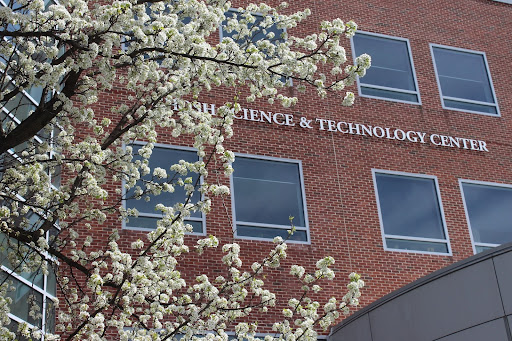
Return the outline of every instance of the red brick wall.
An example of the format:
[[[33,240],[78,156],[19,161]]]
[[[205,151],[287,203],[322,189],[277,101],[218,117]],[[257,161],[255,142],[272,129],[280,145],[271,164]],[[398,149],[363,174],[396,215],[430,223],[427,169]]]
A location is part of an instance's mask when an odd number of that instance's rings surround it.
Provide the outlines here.
[[[482,152],[345,134],[320,131],[317,124],[311,129],[239,120],[235,121],[235,135],[226,145],[235,152],[302,160],[311,241],[309,245],[290,244],[287,265],[300,263],[312,270],[317,259],[329,255],[335,257],[337,277],[320,296],[343,295],[347,275],[354,270],[361,273],[367,284],[362,302],[367,304],[420,277],[473,254],[458,178],[512,184],[512,151],[509,134],[511,124],[512,84],[510,80],[512,41],[512,5],[486,0],[432,1],[417,0],[317,1],[293,0],[290,9],[309,7],[313,14],[308,22],[291,33],[303,36],[314,31],[320,21],[339,17],[345,20],[355,19],[361,30],[409,39],[422,103],[415,105],[358,97],[353,108],[342,107],[340,98],[331,95],[321,100],[311,91],[299,96],[299,102],[295,107],[287,109],[261,101],[243,106],[267,111],[289,113],[297,117],[318,118],[359,123],[485,140],[490,152]],[[372,176],[372,168],[437,176],[453,256],[384,251]],[[485,52],[501,114],[501,118],[442,109],[429,43],[433,43]],[[206,231],[219,237],[223,243],[233,241],[230,198],[215,199],[212,213],[207,218]],[[185,271],[189,275],[206,271],[211,274],[224,273],[219,253],[210,251],[202,256],[193,255]],[[266,278],[281,299],[288,298],[295,284],[286,270],[276,270]],[[244,249],[243,258],[249,264],[264,257],[272,246],[270,242],[237,239]],[[200,101],[218,104],[232,100],[234,91],[217,89],[201,95]],[[186,145],[186,139],[175,140],[161,132],[161,143]],[[122,238],[127,245],[141,234],[132,231],[123,231]],[[105,108],[119,97],[105,94]],[[272,322],[268,313],[259,326]],[[108,229],[121,223],[110,219]],[[105,228],[99,228],[95,235],[106,233]],[[351,55],[350,44],[347,39],[347,56]],[[197,237],[189,238],[191,245]]]

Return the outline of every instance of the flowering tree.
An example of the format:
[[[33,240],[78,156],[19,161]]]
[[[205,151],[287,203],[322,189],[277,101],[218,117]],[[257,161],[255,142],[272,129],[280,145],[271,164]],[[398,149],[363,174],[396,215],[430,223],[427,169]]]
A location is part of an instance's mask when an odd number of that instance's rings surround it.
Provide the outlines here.
[[[200,273],[192,284],[179,275],[180,262],[190,250],[184,240],[191,227],[184,220],[194,212],[209,213],[211,197],[228,194],[230,190],[207,175],[215,161],[228,176],[232,171],[233,153],[223,148],[224,139],[231,137],[233,116],[240,108],[236,91],[212,116],[193,103],[202,92],[218,87],[243,89],[247,101],[263,98],[287,107],[298,102],[285,91],[290,81],[301,92],[312,86],[320,96],[341,96],[344,106],[353,104],[354,94],[342,90],[370,67],[367,54],[356,58],[353,65],[348,64],[341,41],[355,33],[356,23],[337,20],[322,22],[317,33],[301,37],[292,36],[295,27],[310,15],[309,10],[290,13],[283,4],[276,8],[261,4],[238,9],[237,15],[225,17],[231,3],[223,0],[146,0],[102,1],[72,0],[4,0],[0,7],[0,120],[0,205],[1,259],[0,334],[3,339],[14,339],[14,332],[35,338],[158,340],[199,337],[227,340],[226,330],[235,332],[238,338],[254,339],[258,324],[249,317],[252,312],[266,310],[276,305],[276,296],[263,286],[264,273],[277,266],[286,255],[287,243],[279,237],[266,258],[243,269],[238,244],[222,245],[227,276],[212,278]],[[321,279],[333,279],[332,258],[327,257],[317,262],[317,269],[310,273],[297,264],[290,269],[304,292],[302,296],[289,301],[281,320],[273,325],[274,334],[264,339],[316,339],[317,329],[326,328],[357,302],[363,284],[358,275],[351,274],[346,295],[338,301],[334,298],[321,305],[312,298],[321,288]],[[129,196],[143,199],[181,189],[186,193],[184,199],[170,207],[164,202],[155,206],[162,215],[155,228],[126,248],[120,247],[118,229],[114,229],[102,247],[89,235],[94,226],[101,226],[111,216],[120,222],[138,214],[137,210],[123,208],[122,202]],[[202,161],[187,162],[183,160],[167,169],[148,167],[152,150],[162,130],[174,138],[189,137]],[[100,106],[99,97],[116,89],[124,89],[123,100],[108,107]],[[214,236],[199,239],[193,248],[199,253],[219,245]],[[27,312],[9,312],[15,295],[27,298]],[[230,36],[218,41],[215,34],[222,22]],[[147,142],[134,150],[134,141]],[[58,317],[56,326],[51,325],[56,310]],[[57,285],[58,294],[48,289]],[[113,182],[119,190],[108,189]]]

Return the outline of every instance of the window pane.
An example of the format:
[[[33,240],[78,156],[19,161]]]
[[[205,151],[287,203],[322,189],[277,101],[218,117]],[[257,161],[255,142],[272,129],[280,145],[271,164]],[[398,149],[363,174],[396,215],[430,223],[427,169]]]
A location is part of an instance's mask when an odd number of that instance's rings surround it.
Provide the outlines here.
[[[20,91],[14,98],[5,103],[5,108],[15,116],[21,121],[25,120],[36,108],[34,104]]]
[[[445,239],[444,227],[442,219],[434,180],[432,179],[380,173],[376,175],[377,188],[382,218],[385,234],[413,237]]]
[[[43,89],[42,87],[38,87],[34,86],[30,88],[26,90],[25,90],[32,98],[33,99],[38,102],[41,100]]]
[[[386,238],[386,244],[388,248],[396,249],[409,250],[422,251],[429,252],[448,253],[448,249],[446,244],[444,243],[425,242],[421,241],[405,240]]]
[[[226,29],[228,19],[233,18],[242,21],[244,18],[243,14],[235,11],[229,11],[225,13],[226,19],[222,24],[222,38],[227,37],[231,38],[240,45],[243,45],[247,40],[254,43],[258,41],[266,38],[266,35],[272,32],[274,33],[274,37],[271,41],[279,42],[283,42],[282,34],[284,33],[284,30],[279,28],[275,24],[271,26],[264,29],[258,27],[264,18],[260,15],[252,14],[255,19],[254,23],[248,25],[248,29],[251,30],[256,27],[257,28],[251,36],[242,38],[238,37],[238,32],[234,31],[228,32]]]
[[[260,51],[268,57],[274,57],[276,52],[274,48],[263,48],[262,46],[258,46],[257,42],[261,40],[267,39],[275,45],[284,42],[284,36],[285,30],[279,27],[275,24],[265,28],[261,27],[264,17],[257,14],[251,13],[254,18],[254,22],[247,24],[247,29],[252,32],[248,36],[240,37],[237,31],[232,31],[228,32],[227,27],[228,23],[228,19],[233,18],[237,19],[240,22],[245,20],[245,15],[234,10],[229,10],[231,11],[225,12],[226,20],[223,21],[221,25],[221,35],[223,39],[228,37],[232,39],[240,46],[246,46],[253,44],[259,47]],[[287,80],[287,77],[284,76],[279,79],[284,84],[290,84],[291,80]],[[278,66],[274,71],[278,72],[282,72]],[[268,37],[268,33],[273,33],[273,38]]]
[[[194,185],[198,178],[198,173],[190,173],[184,177],[170,171],[170,166],[179,163],[180,159],[189,162],[194,162],[198,161],[197,152],[174,149],[155,147],[149,160],[149,166],[151,170],[150,174],[142,177],[143,180],[151,180],[153,169],[157,167],[165,169],[168,175],[178,178],[192,177]],[[155,207],[159,202],[167,206],[172,206],[177,203],[186,201],[186,193],[182,186],[176,186],[174,193],[164,192],[157,196],[149,195],[150,201],[143,200],[145,196],[139,200],[133,199],[134,188],[127,191],[126,198],[127,196],[126,204],[127,208],[135,208],[142,213],[156,214]],[[134,144],[133,148],[134,152],[134,159],[140,158],[137,151],[142,147]],[[201,199],[198,192],[192,196],[190,203],[196,202]],[[190,216],[197,217],[202,217],[201,212],[192,212]],[[142,180],[137,183],[144,191],[145,187]],[[156,222],[152,223],[147,222],[143,227],[150,227],[146,224],[156,224]],[[131,222],[141,218],[130,218]],[[161,179],[160,183],[163,183],[165,179]],[[158,178],[153,180],[158,182]]]
[[[51,183],[54,187],[59,188],[61,184],[61,165],[59,164],[57,164],[50,174],[51,179]]]
[[[441,85],[443,96],[455,97],[463,99],[473,100],[494,103],[494,100],[485,64],[484,56],[481,54],[465,52],[435,47],[433,50],[437,71]]]
[[[17,242],[12,239],[8,239],[4,233],[0,233],[0,264],[12,270],[25,279],[37,286],[43,289],[44,280],[44,276],[41,270],[33,272],[21,272],[21,266],[20,266],[13,270],[13,266],[9,260],[9,252],[14,252],[18,251],[19,255],[17,255],[19,259],[30,256],[24,250],[29,250],[26,245],[22,244],[18,247]]]
[[[148,217],[144,217],[138,216],[140,217],[129,217],[129,221],[126,222],[126,227],[136,227],[141,228],[156,229],[157,225],[158,218]],[[193,233],[203,233],[202,222],[200,221],[195,221],[185,220],[185,223],[193,226]]]
[[[512,241],[512,188],[501,187],[467,183],[463,183],[462,185],[474,242],[479,243],[500,244]]]
[[[388,90],[376,89],[368,87],[361,86],[361,93],[364,95],[377,97],[381,97],[398,100],[403,101],[414,102],[418,102],[418,97],[416,94],[412,94],[401,92],[397,92]]]
[[[236,217],[237,221],[282,225],[290,225],[290,216],[294,217],[293,222],[296,226],[305,226],[303,203],[298,164],[237,157],[233,166],[235,170],[233,177]]]
[[[475,246],[476,252],[476,253],[480,253],[490,249],[492,249],[492,247],[480,246]]]
[[[55,4],[55,1],[53,0],[44,0],[45,5],[45,9],[48,9],[48,7]]]
[[[49,265],[47,280],[47,284],[46,291],[51,294],[51,295],[56,296],[56,286],[57,286],[55,273],[56,269],[54,269],[50,266]]]
[[[288,162],[265,160],[241,157],[237,157],[234,163],[233,184],[233,191],[235,211],[237,223],[237,236],[243,236],[269,238],[278,236],[288,237],[287,229],[276,229],[264,226],[251,226],[251,223],[258,224],[278,225],[287,227],[291,226],[289,217],[293,217],[293,225],[300,227],[306,227],[299,164]],[[305,231],[298,231],[289,239],[294,240],[308,240]]]
[[[361,84],[376,85],[407,90],[416,91],[415,84],[410,61],[410,57],[406,41],[368,35],[362,34],[356,34],[353,39],[356,56],[367,52],[372,58],[372,65],[364,77],[360,79]]]
[[[240,236],[248,237],[263,238],[272,239],[277,236],[280,236],[284,239],[292,240],[297,241],[307,241],[307,235],[306,231],[301,230],[297,230],[293,235],[289,235],[288,230],[284,229],[267,228],[263,227],[246,226],[237,224],[237,235]]]
[[[464,102],[449,100],[444,99],[444,105],[451,108],[464,110],[471,111],[475,111],[479,112],[492,114],[497,115],[497,107],[493,106],[482,105]]]
[[[28,213],[22,216],[19,216],[13,219],[16,226],[20,227],[28,231],[34,231],[38,229],[43,223],[44,219],[31,211],[28,212]],[[29,193],[30,196],[33,193]]]
[[[25,337],[20,333],[18,333],[18,328],[19,324],[15,321],[11,319],[11,323],[9,324],[7,328],[12,332],[16,334],[16,341],[32,341]]]
[[[45,328],[45,332],[50,333],[54,333],[55,331],[55,304],[48,298],[46,299],[45,324],[46,322]]]
[[[9,280],[15,288],[15,291],[7,291],[7,296],[12,299],[12,303],[10,307],[12,314],[31,324],[41,327],[42,302],[43,298],[41,294],[19,281],[12,277],[9,277]],[[0,280],[4,280],[7,276],[5,272],[0,272]],[[36,319],[33,318],[30,313],[31,309],[37,311]]]

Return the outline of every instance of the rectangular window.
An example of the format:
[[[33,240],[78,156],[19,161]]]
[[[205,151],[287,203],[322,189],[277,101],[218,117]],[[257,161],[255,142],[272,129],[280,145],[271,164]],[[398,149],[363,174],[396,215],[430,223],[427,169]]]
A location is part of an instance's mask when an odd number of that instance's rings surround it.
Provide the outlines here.
[[[235,9],[231,9],[225,13],[226,19],[223,21],[219,30],[220,34],[220,41],[224,38],[230,38],[245,50],[248,46],[252,44],[258,47],[263,54],[269,58],[277,57],[275,46],[285,41],[286,29],[278,27],[277,23],[267,22],[268,18],[256,13],[244,12],[240,12]],[[230,27],[230,19],[234,19],[241,23],[247,24],[247,31],[244,30],[243,35]],[[283,76],[279,80],[287,85],[292,85],[292,79]],[[273,44],[270,46],[259,45],[258,42],[264,39],[269,40]],[[281,66],[273,68],[273,71],[282,75],[286,72],[284,72]]]
[[[41,328],[43,332],[51,333],[55,332],[55,309],[56,293],[55,260],[47,252],[41,253],[48,265],[48,275],[43,274],[42,266],[31,272],[27,272],[26,261],[32,259],[34,250],[27,245],[13,239],[8,238],[4,233],[0,233],[0,283],[6,282],[10,284],[6,294],[12,301],[8,315],[11,321],[6,327],[15,334],[16,340],[29,340],[18,332],[18,325],[22,323],[27,325],[30,330],[36,327]],[[19,57],[16,53],[7,55],[0,54],[0,63],[4,65],[1,71],[2,79],[0,83],[0,90],[4,92],[17,91],[16,95],[9,100],[0,102],[0,123],[7,133],[26,119],[40,106],[40,102],[48,101],[53,93],[48,93],[43,99],[43,88],[36,86],[23,89],[19,89],[13,77],[13,70],[8,66],[19,61]],[[28,231],[36,231],[47,217],[43,214],[50,208],[37,206],[40,216],[31,210],[24,213],[19,212],[25,201],[30,207],[34,202],[23,197],[32,198],[34,193],[24,193],[21,197],[17,190],[11,188],[12,192],[5,194],[0,202],[0,206],[7,206],[14,212],[18,211],[19,214],[11,215],[13,225]],[[0,179],[4,176],[4,171],[28,160],[39,144],[47,143],[53,148],[48,157],[53,160],[53,149],[56,145],[54,132],[43,128],[38,134],[29,140],[14,147],[0,156]],[[60,170],[57,166],[57,162],[52,162],[50,167],[44,168],[50,177],[48,185],[59,186],[60,180]],[[26,14],[32,11],[15,0],[0,2],[0,8],[7,7],[11,8],[14,12]],[[46,232],[45,237],[48,242],[58,229],[56,224],[52,230]],[[15,24],[5,24],[12,32],[20,28]],[[44,0],[45,8],[55,3],[50,0]],[[12,37],[7,37],[3,38],[12,43]],[[7,198],[14,197],[17,204]],[[38,340],[47,339],[43,334]],[[43,54],[38,54],[42,59],[47,57]],[[52,123],[51,127],[58,127],[57,123]],[[29,156],[22,155],[28,151]],[[46,167],[51,162],[45,162]],[[36,54],[31,56],[36,59]]]
[[[299,242],[309,242],[308,234],[307,216],[301,165],[300,161],[248,156],[237,156],[233,165],[234,171],[232,178],[232,198],[233,204],[235,236],[243,238],[256,239],[272,239],[278,235],[285,239],[289,237],[288,232],[291,228],[290,217],[294,217],[292,221],[297,231],[288,239]]]
[[[220,32],[220,39],[227,37],[231,38],[240,45],[246,45],[250,43],[254,43],[265,38],[270,34],[273,34],[273,38],[269,40],[276,42],[284,42],[284,37],[285,30],[278,27],[275,23],[267,27],[263,27],[263,21],[265,17],[256,13],[250,13],[246,12],[242,13],[234,9],[231,9],[225,13],[226,19],[222,22]],[[246,35],[242,36],[236,31],[229,28],[229,19],[235,19],[241,22],[245,22],[246,15],[254,17],[254,21],[248,23],[247,26],[250,32]]]
[[[512,242],[512,185],[508,185],[466,180],[459,180],[463,198],[466,215],[475,253],[481,252],[504,243]]]
[[[500,115],[485,54],[485,53],[432,44],[430,45],[443,108],[475,113],[497,116]]]
[[[149,49],[152,50],[142,54],[144,59],[148,59],[151,58],[158,63],[159,66],[172,67],[177,60],[170,58],[170,53],[158,51],[158,48],[168,50],[168,46],[166,41],[158,43],[154,42]],[[174,0],[169,4],[165,4],[163,9],[160,7],[161,3],[147,2],[144,4],[147,17],[144,26],[149,27],[155,21],[161,21],[160,17],[163,16],[170,15],[172,2],[176,2],[179,0]],[[135,37],[133,32],[129,32],[124,36],[123,48],[126,53],[132,53],[136,50],[147,48],[147,44],[141,43],[139,39]],[[175,28],[181,33],[183,32],[184,26],[191,22],[191,17],[186,16],[182,11],[177,11],[172,13],[178,15],[178,20],[176,21]],[[164,59],[167,59],[167,64],[163,66]],[[135,20],[140,18],[135,14]]]
[[[8,238],[2,233],[0,233],[0,283],[6,280],[12,284],[11,288],[6,295],[12,299],[9,316],[11,319],[13,329],[20,323],[28,323],[30,329],[36,326],[47,332],[51,333],[55,331],[55,306],[54,302],[56,295],[56,281],[54,265],[51,258],[47,254],[48,268],[48,275],[44,275],[41,268],[33,272],[22,272],[24,262],[12,264],[11,261],[15,252],[17,260],[29,259],[33,250],[17,241]],[[40,314],[34,316],[29,312],[35,305]],[[34,214],[27,216],[27,220],[38,220],[33,218]]]
[[[50,131],[43,129],[35,136],[29,140],[14,147],[2,155],[0,155],[0,179],[4,170],[13,167],[17,164],[22,163],[24,159],[23,152],[26,151],[30,153],[34,152],[37,145],[45,142],[52,147],[49,153],[50,160],[55,160],[55,150],[59,148],[57,141],[58,139],[58,135],[61,130],[58,124],[52,124],[54,129]],[[0,108],[0,123],[3,125],[9,124],[16,126],[21,124],[19,107],[15,108],[11,111],[7,111],[7,105]],[[45,163],[47,167],[45,169],[49,178],[49,184],[56,188],[60,187],[61,175],[61,168],[58,162]],[[25,119],[28,115],[21,118]]]
[[[386,250],[394,250],[415,251],[434,254],[451,254],[441,201],[439,197],[439,191],[436,177],[432,176],[377,170],[372,170],[383,237]]]
[[[151,170],[149,174],[141,177],[136,186],[126,192],[125,207],[128,209],[133,208],[137,209],[139,213],[138,217],[130,217],[124,224],[124,228],[144,230],[156,228],[158,220],[162,218],[162,214],[155,211],[155,206],[160,203],[166,206],[172,206],[178,203],[184,203],[187,198],[186,193],[182,186],[175,186],[174,193],[162,192],[158,195],[146,193],[139,199],[135,198],[135,189],[138,185],[144,192],[146,188],[145,182],[150,181],[161,183],[167,182],[171,179],[176,180],[181,176],[169,170],[171,165],[178,164],[181,159],[187,162],[195,162],[200,160],[195,150],[182,147],[174,147],[163,145],[156,145],[153,150],[148,165]],[[204,234],[205,216],[199,211],[191,212],[191,216],[186,218],[184,222],[193,226],[193,233]],[[158,167],[166,170],[168,177],[165,179],[157,179],[152,176],[153,170]],[[139,158],[138,151],[143,145],[134,143],[133,148],[134,161]],[[200,198],[200,193],[196,190],[190,199],[190,203],[197,202]],[[192,177],[192,184],[196,183],[198,179],[198,173],[190,173],[182,178]]]
[[[372,59],[372,64],[366,75],[358,80],[359,92],[361,96],[383,99],[416,104],[421,104],[413,62],[408,39],[386,36],[374,33],[358,32],[352,39],[352,49],[354,57],[366,53],[370,55]]]

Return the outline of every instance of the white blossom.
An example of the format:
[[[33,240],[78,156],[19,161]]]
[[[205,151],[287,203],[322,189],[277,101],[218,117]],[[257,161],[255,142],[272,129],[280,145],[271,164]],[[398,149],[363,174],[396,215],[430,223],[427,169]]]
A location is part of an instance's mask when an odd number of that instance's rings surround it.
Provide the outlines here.
[[[217,255],[225,272],[212,278],[201,272],[190,282],[180,271],[191,247],[185,235],[193,230],[189,221],[195,212],[210,213],[214,201],[230,194],[225,177],[233,172],[234,153],[227,148],[226,140],[233,136],[233,118],[241,109],[238,91],[243,88],[248,102],[264,99],[272,104],[290,108],[299,102],[289,89],[291,82],[301,93],[311,86],[319,96],[343,96],[342,105],[352,105],[355,95],[346,89],[371,66],[371,57],[362,54],[349,65],[343,43],[355,33],[357,24],[336,19],[321,22],[316,33],[294,36],[295,28],[312,15],[309,9],[289,11],[284,3],[276,8],[262,3],[239,8],[239,16],[228,19],[226,30],[235,34],[233,38],[214,39],[231,3],[223,1],[153,1],[119,0],[111,1],[63,0],[45,7],[45,0],[5,1],[13,7],[0,5],[0,19],[7,29],[0,40],[1,68],[6,82],[0,93],[0,107],[23,91],[43,90],[39,105],[20,116],[14,109],[3,123],[2,138],[21,138],[23,143],[0,145],[0,154],[16,153],[10,165],[2,162],[0,222],[10,265],[30,273],[40,268],[46,276],[62,265],[57,274],[60,301],[57,332],[71,334],[79,340],[104,340],[115,332],[121,340],[158,340],[183,334],[185,339],[228,340],[226,329],[233,327],[239,339],[256,340],[257,323],[247,323],[252,313],[270,311],[283,302],[264,285],[270,270],[282,266],[288,247],[284,238],[276,237],[266,257],[248,265],[243,263],[244,252],[237,243],[222,244],[215,236],[199,237],[193,250],[208,257]],[[358,303],[363,282],[358,274],[351,274],[346,294],[340,299],[319,303],[311,296],[321,290],[321,281],[334,279],[333,259],[327,255],[318,262],[315,270],[294,264],[288,273],[305,295],[290,299],[281,317],[272,327],[279,336],[266,336],[265,341],[281,340],[316,339],[318,326],[324,329],[336,322],[339,315]],[[201,161],[153,166],[154,148],[163,140],[190,141]],[[154,207],[155,227],[144,232],[117,231],[131,219],[147,218],[147,213],[122,204],[127,200],[149,201]],[[0,338],[8,340],[16,337],[7,328],[10,322],[8,284],[0,285]],[[220,86],[227,95],[216,106],[214,116],[200,104],[202,94]],[[19,332],[27,338],[42,339],[43,329],[20,323]],[[157,198],[184,191],[187,197],[172,205]],[[249,40],[261,28],[265,37],[257,42]],[[284,31],[279,40],[270,29],[275,25]],[[32,318],[42,314],[35,307],[30,312]],[[43,337],[51,341],[59,336],[47,334]],[[212,250],[221,245],[222,256]],[[116,101],[104,100],[115,93]],[[256,12],[262,20],[255,26]],[[26,123],[21,130],[18,120]]]

